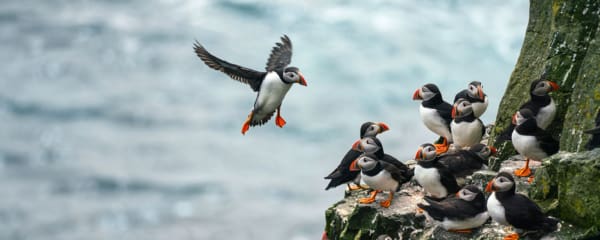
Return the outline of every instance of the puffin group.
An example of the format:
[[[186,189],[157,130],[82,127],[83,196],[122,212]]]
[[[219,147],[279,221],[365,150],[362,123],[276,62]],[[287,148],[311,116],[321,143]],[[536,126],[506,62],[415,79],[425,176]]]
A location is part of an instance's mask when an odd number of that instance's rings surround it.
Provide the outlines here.
[[[511,131],[511,140],[516,150],[527,160],[524,168],[517,170],[513,173],[501,172],[487,184],[485,191],[492,194],[486,199],[483,189],[473,185],[465,185],[465,178],[479,170],[486,169],[490,158],[496,154],[496,148],[481,143],[486,127],[479,118],[487,110],[488,100],[481,82],[475,81],[469,83],[467,88],[456,94],[453,104],[444,101],[439,88],[434,84],[426,84],[414,91],[413,100],[421,101],[419,111],[423,125],[440,137],[433,143],[424,143],[419,146],[414,158],[416,164],[413,169],[383,152],[383,146],[377,135],[390,129],[387,124],[379,122],[364,122],[360,128],[360,139],[355,142],[339,164],[325,179],[329,180],[326,190],[346,183],[349,190],[369,189],[369,195],[359,199],[358,204],[370,204],[376,201],[377,194],[385,191],[389,192],[389,196],[378,204],[385,208],[390,207],[395,192],[399,192],[405,184],[412,180],[422,187],[425,194],[423,202],[417,204],[419,212],[424,212],[427,217],[446,230],[459,233],[468,233],[487,222],[490,218],[494,221],[504,225],[510,225],[520,231],[551,232],[557,229],[558,220],[545,215],[535,203],[523,195],[514,192],[516,184],[514,176],[530,176],[529,160],[539,160],[558,152],[558,142],[545,130],[551,123],[557,109],[548,93],[557,90],[558,86],[553,82],[539,79],[533,82],[530,91],[531,99],[520,107],[514,115],[507,131]],[[515,233],[506,235],[505,239],[518,239],[519,235]]]
[[[422,187],[425,195],[422,203],[417,204],[419,211],[448,231],[467,233],[487,222],[489,218],[503,225],[510,225],[519,230],[551,232],[557,229],[558,220],[546,216],[535,203],[525,196],[515,192],[516,181],[513,176],[530,177],[529,160],[539,161],[557,152],[560,144],[546,130],[551,124],[556,113],[556,105],[548,93],[558,90],[558,85],[542,77],[530,84],[530,100],[523,104],[514,114],[508,128],[497,138],[496,142],[511,141],[516,151],[526,159],[525,166],[512,173],[500,172],[487,184],[485,191],[492,194],[486,199],[482,189],[474,185],[465,185],[465,178],[478,170],[487,169],[488,159],[496,154],[496,149],[481,142],[487,128],[479,118],[487,110],[488,100],[481,82],[473,81],[463,90],[456,94],[452,105],[444,100],[440,89],[430,82],[415,90],[412,98],[421,102],[419,111],[422,123],[438,137],[434,143],[424,143],[419,146],[414,158],[416,164],[412,168],[385,152],[381,140],[376,136],[391,129],[387,124],[380,122],[365,122],[360,127],[359,139],[355,141],[334,170],[324,178],[329,180],[326,190],[345,184],[350,191],[366,189],[371,193],[358,200],[359,204],[373,204],[379,193],[387,192],[388,196],[378,204],[385,208],[392,206],[393,196],[412,180]],[[306,86],[306,80],[298,68],[290,66],[292,53],[292,42],[285,34],[272,50],[264,71],[257,71],[228,62],[211,54],[198,41],[194,45],[195,54],[209,67],[222,72],[231,78],[249,85],[257,94],[253,107],[242,127],[241,131],[244,135],[250,127],[265,124],[276,113],[275,124],[281,128],[287,123],[281,116],[281,105],[286,94],[294,83]],[[506,235],[505,239],[518,239],[519,235],[515,234]],[[600,134],[598,127],[587,132],[591,134]]]

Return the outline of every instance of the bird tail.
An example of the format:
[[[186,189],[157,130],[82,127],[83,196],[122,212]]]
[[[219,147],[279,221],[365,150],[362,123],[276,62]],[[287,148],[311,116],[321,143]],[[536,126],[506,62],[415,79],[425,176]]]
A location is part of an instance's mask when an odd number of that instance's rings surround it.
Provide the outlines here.
[[[547,232],[553,232],[557,230],[558,226],[559,220],[556,219],[551,217],[547,217],[544,219],[543,226],[543,230]]]

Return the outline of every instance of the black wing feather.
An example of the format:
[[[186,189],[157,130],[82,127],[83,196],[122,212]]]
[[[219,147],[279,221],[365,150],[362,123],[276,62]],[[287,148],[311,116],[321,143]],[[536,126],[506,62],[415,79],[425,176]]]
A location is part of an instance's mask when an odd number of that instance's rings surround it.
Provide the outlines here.
[[[531,230],[539,230],[547,228],[546,223],[546,217],[539,207],[532,201],[526,197],[520,194],[516,194],[501,205],[505,207],[506,220],[515,227],[520,229]]]
[[[448,126],[449,130],[450,128],[449,126],[452,121],[452,117],[451,115],[452,109],[452,105],[451,105],[445,101],[441,103],[437,109],[438,114],[443,118]]]
[[[535,133],[536,138],[540,144],[540,148],[550,156],[558,152],[559,150],[559,142],[552,137],[551,134],[546,131],[542,129],[538,128],[536,135]]]
[[[324,178],[327,179],[331,179],[326,189],[327,190],[330,188],[336,187],[342,184],[347,183],[354,180],[360,173],[360,171],[350,171],[350,166],[353,161],[361,155],[361,152],[350,149],[345,155],[336,169],[332,171],[329,175]]]
[[[398,182],[399,183],[398,187],[399,188],[395,190],[399,190],[400,186],[404,183],[409,181],[410,179],[411,178],[407,178],[408,168],[405,169],[399,168],[394,164],[390,163],[386,161],[380,161],[380,164],[382,164],[383,168],[391,174],[392,178]]]
[[[447,189],[448,193],[449,194],[453,194],[459,191],[460,189],[453,174],[450,171],[450,170],[443,165],[441,163],[437,162],[435,167],[437,168],[440,175],[440,181],[443,186]]]
[[[194,49],[197,55],[205,64],[211,68],[222,72],[226,74],[231,78],[240,82],[248,84],[255,92],[259,91],[261,83],[265,76],[267,72],[261,72],[257,71],[234,64],[230,63],[215,56],[208,52],[200,43],[196,41],[194,45]]]
[[[276,43],[276,46],[272,50],[266,65],[266,72],[275,71],[282,71],[285,67],[291,63],[292,51],[292,45],[291,41],[287,35],[281,36],[281,42]]]

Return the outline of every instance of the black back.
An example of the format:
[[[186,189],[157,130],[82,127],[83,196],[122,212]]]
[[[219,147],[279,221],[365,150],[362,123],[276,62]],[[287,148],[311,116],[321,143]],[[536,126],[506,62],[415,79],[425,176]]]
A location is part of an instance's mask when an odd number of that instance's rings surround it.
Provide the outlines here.
[[[482,168],[484,164],[487,165],[489,160],[482,158],[470,149],[468,150],[460,150],[456,152],[442,155],[439,156],[440,163],[447,167],[450,172],[456,177],[465,177]]]
[[[552,137],[548,132],[538,127],[535,118],[529,118],[515,129],[518,133],[522,135],[535,136],[538,142],[541,149],[549,156],[554,154],[559,151],[559,142]]]
[[[486,211],[486,201],[483,192],[474,185],[464,187],[469,189],[469,191],[478,193],[473,201],[468,201],[455,197],[449,197],[440,201],[436,201],[429,198],[423,198],[430,205],[418,204],[419,207],[423,209],[434,219],[438,221],[442,221],[446,218],[453,220],[464,220],[475,216]]]
[[[446,189],[449,194],[453,194],[457,192],[460,188],[457,183],[456,179],[450,170],[445,166],[439,162],[439,156],[436,156],[436,158],[432,160],[428,161],[417,161],[417,164],[424,168],[436,168],[440,176],[440,182]]]

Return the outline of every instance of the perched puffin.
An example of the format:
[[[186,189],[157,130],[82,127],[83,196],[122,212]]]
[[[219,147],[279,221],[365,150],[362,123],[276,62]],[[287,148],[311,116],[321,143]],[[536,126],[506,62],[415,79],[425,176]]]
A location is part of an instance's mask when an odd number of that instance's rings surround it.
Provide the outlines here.
[[[476,144],[480,142],[482,138],[485,133],[485,127],[482,121],[478,118],[474,116],[473,111],[472,104],[468,101],[464,99],[459,99],[455,104],[452,110],[451,114],[453,119],[451,123],[451,128],[454,144],[462,148],[471,146]]]
[[[497,150],[493,146],[489,146],[479,143],[472,146],[468,149],[462,149],[456,152],[452,153],[444,154],[439,156],[439,162],[446,166],[450,171],[456,178],[463,178],[472,174],[476,171],[487,168],[488,162],[489,157],[495,155]]]
[[[595,148],[600,146],[600,110],[597,114],[595,121],[595,128],[584,131],[584,132],[588,134],[592,134],[591,138],[585,146],[587,150],[591,150]]]
[[[450,143],[453,141],[450,126],[452,119],[451,115],[452,105],[444,101],[441,93],[436,85],[429,83],[416,90],[413,95],[413,100],[422,100],[422,102],[419,110],[422,121],[429,130],[440,136],[440,138],[435,145],[438,153],[443,153],[447,151]]]
[[[546,216],[536,204],[525,196],[520,194],[515,193],[516,184],[511,174],[506,172],[500,172],[497,176],[488,183],[486,187],[486,192],[493,192],[489,197],[487,201],[487,209],[488,213],[493,220],[504,225],[511,225],[516,229],[540,231],[545,232],[554,232],[557,228],[558,220]],[[518,239],[518,234],[514,233],[505,237],[504,239]]]
[[[361,153],[374,154],[379,160],[384,161],[395,166],[397,168],[404,171],[404,178],[408,181],[413,177],[414,173],[414,169],[410,169],[403,163],[392,156],[385,153],[381,142],[378,138],[374,137],[365,137],[359,140],[358,140],[352,145],[352,149]],[[350,168],[352,170],[361,170],[358,167],[358,159],[357,159],[351,163]]]
[[[361,152],[356,150],[350,149],[345,155],[338,166],[329,175],[324,178],[327,179],[331,179],[325,190],[327,190],[333,187],[336,187],[342,184],[347,183],[350,190],[355,190],[360,189],[360,171],[350,169],[350,166],[354,160],[356,160],[361,154]],[[389,128],[387,124],[383,123],[366,122],[361,125],[360,132],[360,138],[369,137],[374,137],[380,133],[387,131]],[[351,182],[355,183],[355,187],[350,185]]]
[[[408,169],[400,169],[395,165],[378,158],[374,153],[364,153],[358,158],[357,163],[361,171],[361,179],[374,190],[368,198],[363,198],[359,199],[359,203],[368,204],[373,203],[378,192],[389,191],[388,199],[380,203],[381,206],[386,208],[390,206],[392,200],[395,192],[399,191],[403,183],[407,182],[411,179],[406,177]]]
[[[425,211],[430,218],[440,223],[441,227],[449,231],[464,233],[471,233],[473,228],[477,228],[485,223],[489,217],[486,208],[486,201],[483,193],[475,184],[466,186],[456,193],[457,198],[447,198],[439,202],[431,199],[425,198],[426,204],[419,203],[417,206]]]
[[[477,81],[472,81],[474,82],[469,83],[468,88],[463,90],[456,94],[454,99],[454,103],[458,103],[458,100],[462,98],[467,100],[472,103],[473,110],[475,117],[479,117],[486,111],[488,104],[488,96],[484,93],[483,88],[481,82]]]
[[[222,72],[226,74],[233,79],[249,85],[253,91],[258,92],[253,108],[244,123],[241,130],[242,134],[246,133],[250,126],[262,125],[270,120],[276,110],[276,126],[283,127],[287,122],[280,116],[280,109],[283,99],[294,82],[306,86],[307,84],[303,75],[297,67],[287,66],[291,63],[292,51],[292,44],[287,35],[284,35],[272,50],[266,65],[266,72],[254,70],[230,63],[215,56],[210,53],[197,41],[194,45],[194,49],[198,57],[209,67]]]
[[[555,82],[539,79],[531,83],[530,90],[530,100],[519,107],[519,110],[527,108],[531,110],[535,116],[538,127],[545,130],[550,125],[554,118],[556,113],[556,106],[552,98],[547,93],[558,90],[559,86]],[[515,127],[515,125],[511,123],[508,128],[504,131],[496,138],[496,142],[500,143],[504,141],[511,140],[511,135]]]
[[[424,189],[428,193],[435,199],[442,199],[450,194],[454,194],[460,189],[455,178],[448,168],[439,162],[439,158],[435,157],[437,153],[434,145],[427,143],[421,145],[416,153],[415,158],[417,164],[414,169],[414,178]]]
[[[529,161],[534,160],[539,161],[558,152],[559,148],[559,142],[552,137],[549,133],[539,127],[532,111],[527,108],[517,111],[514,119],[516,127],[512,134],[512,142],[514,147],[517,152],[526,158],[526,163],[524,168],[515,170],[514,175],[522,177],[530,176],[531,172],[529,168]]]

